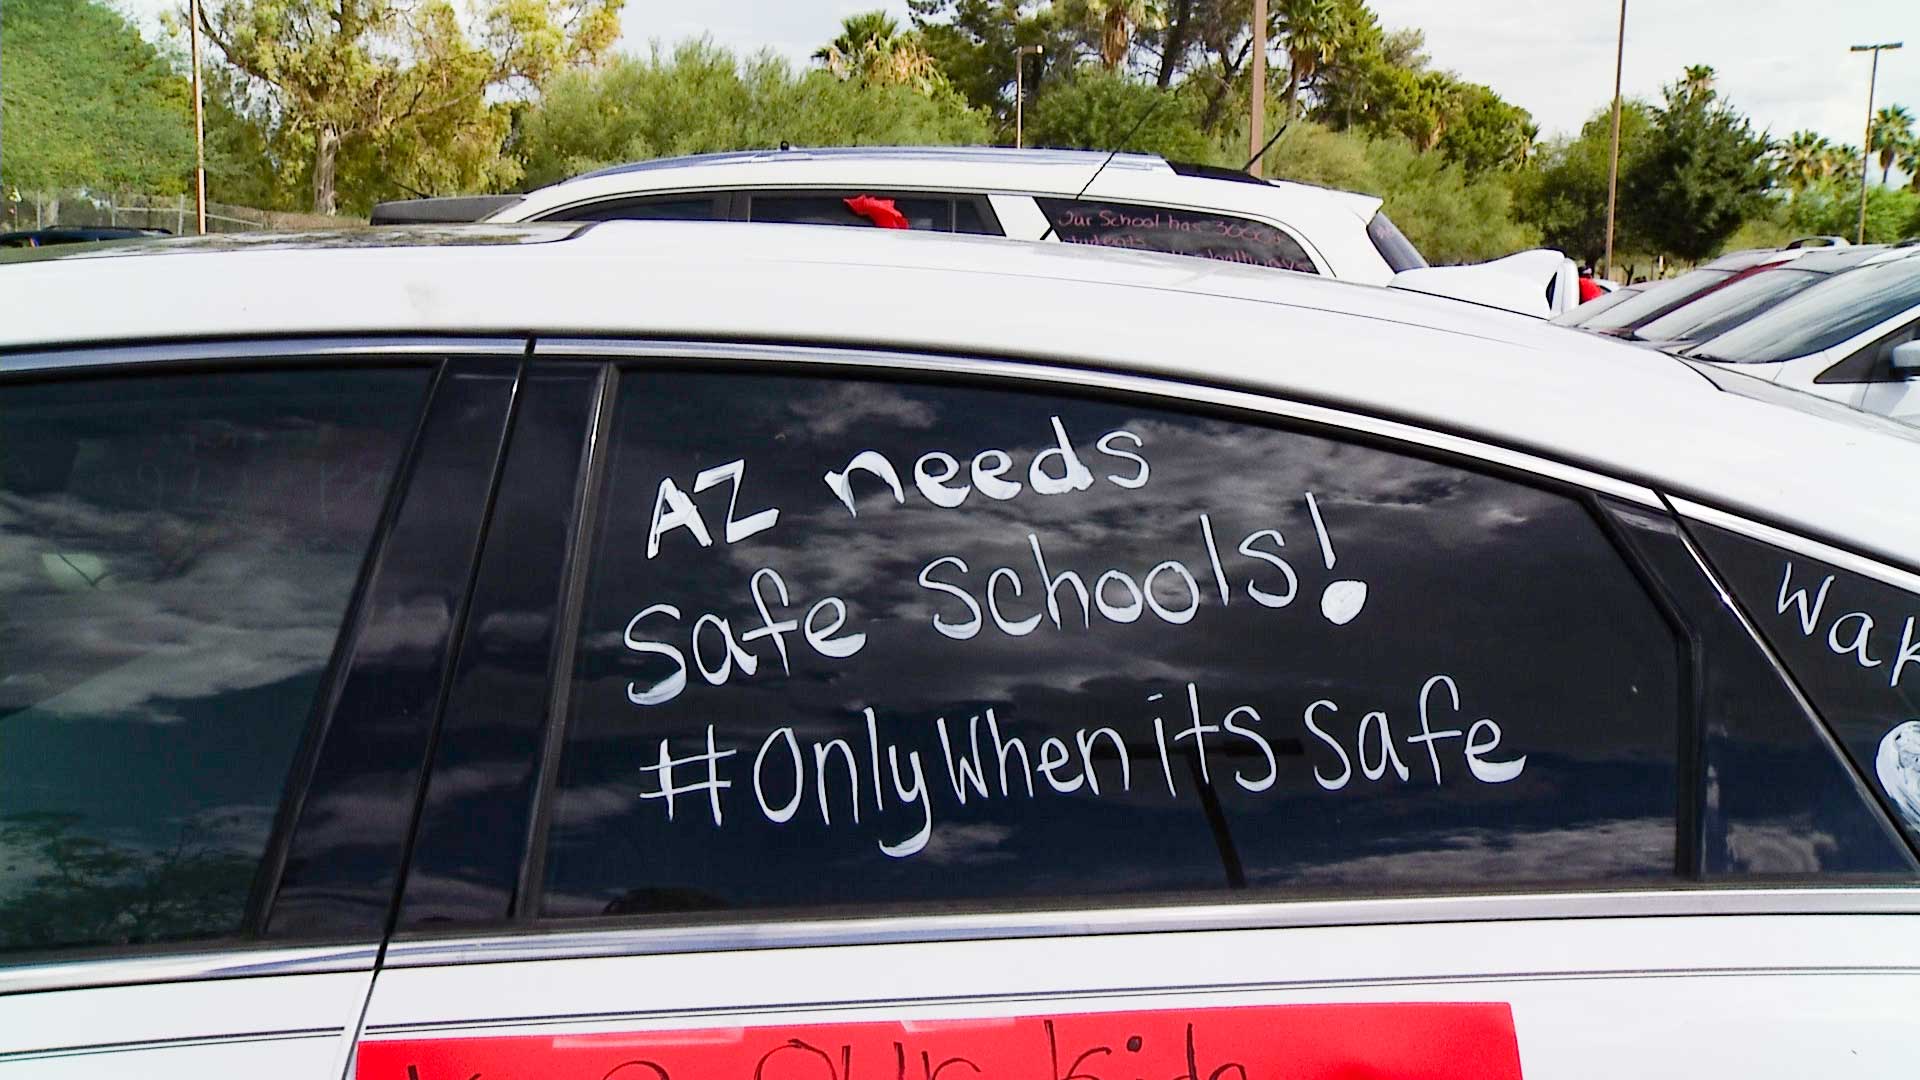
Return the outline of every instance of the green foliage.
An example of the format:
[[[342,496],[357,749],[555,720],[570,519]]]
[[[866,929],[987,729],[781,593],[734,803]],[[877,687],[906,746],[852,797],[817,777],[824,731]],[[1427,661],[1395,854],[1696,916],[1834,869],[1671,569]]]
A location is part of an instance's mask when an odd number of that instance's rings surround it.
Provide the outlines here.
[[[1459,165],[1471,174],[1525,166],[1529,160],[1538,130],[1528,112],[1503,100],[1489,88],[1478,84],[1460,83],[1457,90],[1457,111],[1438,141],[1438,148],[1448,161]]]
[[[1366,156],[1371,176],[1360,189],[1384,196],[1386,212],[1429,260],[1437,264],[1482,261],[1541,245],[1540,232],[1514,220],[1512,191],[1504,177],[1496,172],[1477,175],[1437,154],[1418,152],[1411,143],[1397,139],[1377,139],[1367,143]]]
[[[1611,132],[1611,110],[1606,110],[1589,120],[1575,139],[1546,147],[1536,168],[1520,174],[1515,181],[1515,214],[1520,221],[1538,230],[1545,245],[1561,250],[1578,261],[1598,266],[1605,253],[1605,226]],[[1639,102],[1626,102],[1622,108],[1620,153],[1622,178],[1634,168],[1649,144],[1653,127],[1653,111]],[[1649,242],[1635,231],[1633,219],[1622,213],[1616,225],[1616,251],[1652,251]]]
[[[1773,179],[1766,157],[1769,141],[1754,132],[1748,120],[1722,103],[1697,73],[1703,70],[1710,81],[1711,69],[1689,69],[1687,79],[1670,88],[1641,149],[1630,167],[1623,166],[1621,195],[1638,232],[1652,241],[1657,249],[1696,263],[1717,253],[1744,221],[1761,212]]]
[[[1859,227],[1860,184],[1856,174],[1817,184],[1797,194],[1785,208],[1785,219],[1794,235],[1839,235],[1853,240]],[[1920,192],[1870,184],[1868,189],[1865,239],[1866,243],[1890,243],[1920,235]]]
[[[0,5],[0,44],[5,50],[3,84],[4,184],[32,190],[80,187],[135,189],[158,194],[185,192],[194,165],[190,88],[124,18],[97,0],[5,0]]]
[[[979,144],[989,140],[988,120],[951,90],[928,94],[903,86],[885,86],[840,79],[825,71],[797,72],[784,60],[766,53],[743,60],[708,41],[692,41],[665,53],[656,47],[646,58],[620,56],[602,67],[559,75],[548,84],[539,104],[525,113],[516,146],[528,185],[542,185],[607,164],[663,156],[748,148],[772,148],[784,141],[797,145]]]
[[[1030,100],[1056,75],[1070,74],[1086,51],[1082,28],[1043,0],[909,0],[908,6],[922,45],[966,103],[994,119],[1001,137],[1010,141],[1013,125],[1013,92],[1016,48],[1039,44],[1043,52],[1025,58],[1024,80]]]
[[[1194,97],[1175,89],[1166,90],[1095,66],[1081,69],[1071,80],[1056,85],[1033,105],[1026,120],[1029,145],[1155,153],[1176,161],[1210,162],[1215,158],[1215,142],[1204,135],[1197,122]]]
[[[447,0],[227,0],[202,11],[202,27],[231,64],[246,77],[244,104],[238,109],[269,130],[267,140],[281,153],[283,174],[292,159],[304,158],[315,212],[332,213],[339,192],[355,208],[403,192],[443,193],[496,187],[514,180],[517,169],[501,152],[511,124],[510,96],[536,89],[556,72],[596,60],[617,37],[620,0],[490,0],[468,26]]]

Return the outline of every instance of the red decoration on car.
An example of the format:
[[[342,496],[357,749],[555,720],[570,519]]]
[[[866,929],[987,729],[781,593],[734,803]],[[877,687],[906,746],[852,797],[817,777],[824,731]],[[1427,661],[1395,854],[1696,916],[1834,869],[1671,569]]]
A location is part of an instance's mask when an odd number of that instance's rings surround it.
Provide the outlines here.
[[[358,1049],[356,1080],[523,1080],[669,1080],[755,1078],[762,1080],[939,1080],[1167,1078],[1182,1080],[1355,1080],[1522,1080],[1512,1009],[1505,1003],[1354,1003],[1209,1008],[946,1020],[893,1021],[685,1030],[664,1029],[456,1038],[369,1039]]]
[[[894,200],[861,194],[842,200],[852,212],[870,221],[879,228],[898,229],[910,229],[908,218],[897,209]]]

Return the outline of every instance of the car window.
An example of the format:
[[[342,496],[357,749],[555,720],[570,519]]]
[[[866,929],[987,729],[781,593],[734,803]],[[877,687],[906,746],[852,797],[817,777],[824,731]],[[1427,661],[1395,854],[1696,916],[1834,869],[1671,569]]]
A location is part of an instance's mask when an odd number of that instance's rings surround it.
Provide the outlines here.
[[[1806,355],[1839,345],[1904,312],[1920,307],[1920,259],[1902,259],[1840,273],[1741,325],[1700,344],[1688,353],[1701,359],[1737,363],[1769,363]]]
[[[1735,271],[1718,269],[1698,269],[1676,278],[1653,285],[1579,323],[1582,328],[1590,330],[1616,330],[1636,327],[1689,301],[1733,277]]]
[[[424,370],[360,370],[121,377],[7,385],[0,395],[0,951],[222,937],[237,930],[343,617],[426,386]]]
[[[1831,728],[1861,774],[1914,843],[1920,843],[1920,594],[1715,527],[1696,525],[1703,547],[1725,574],[1733,590]]]
[[[1425,267],[1429,265],[1426,259],[1383,211],[1379,211],[1368,221],[1367,234],[1384,261],[1396,272]]]
[[[624,372],[617,393],[604,493],[594,519],[539,906],[545,917],[1026,901],[1257,889],[1298,894],[1665,879],[1675,872],[1680,651],[1672,631],[1581,501],[1453,465],[1267,424],[1145,404],[980,387],[652,370]]]
[[[976,199],[969,197],[905,194],[876,191],[852,191],[820,193],[750,193],[748,216],[752,221],[763,222],[877,227],[926,231],[998,234],[999,229],[987,227]]]
[[[647,220],[713,220],[723,217],[724,196],[701,195],[652,197],[601,202],[560,211],[543,219],[569,221]]]
[[[1896,328],[1841,359],[1816,377],[1814,381],[1820,384],[1883,382],[1902,382],[1908,377],[1905,373],[1896,374],[1892,367],[1892,353],[1895,347],[1914,340],[1920,335],[1920,320]]]
[[[1620,288],[1579,305],[1549,320],[1553,324],[1563,326],[1582,326],[1589,319],[1636,296],[1643,290],[1632,286]]]
[[[1063,242],[1188,255],[1310,273],[1319,272],[1300,243],[1285,231],[1259,222],[1221,214],[1132,204],[1039,197],[1036,201],[1056,234]]]
[[[1829,275],[1784,264],[1758,273],[1701,297],[1645,324],[1636,331],[1636,336],[1647,341],[1660,342],[1703,339],[1731,328],[1760,312],[1823,281]]]

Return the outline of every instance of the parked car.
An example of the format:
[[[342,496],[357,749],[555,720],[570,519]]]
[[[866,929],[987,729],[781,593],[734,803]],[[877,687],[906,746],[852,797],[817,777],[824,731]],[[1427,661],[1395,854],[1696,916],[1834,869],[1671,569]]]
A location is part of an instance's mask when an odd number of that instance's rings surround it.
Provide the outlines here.
[[[1672,351],[1718,335],[1835,274],[1858,267],[1910,256],[1911,250],[1872,245],[1848,246],[1816,250],[1790,262],[1771,265],[1761,272],[1734,281],[1622,335],[1656,348]]]
[[[1838,273],[1738,326],[1681,351],[1684,356],[1734,367],[1743,373],[1906,423],[1920,420],[1920,259],[1910,256]]]
[[[1803,257],[1810,249],[1770,249],[1730,253],[1677,277],[1652,283],[1631,298],[1601,310],[1583,314],[1577,309],[1553,320],[1562,325],[1576,325],[1583,330],[1615,337],[1627,337],[1639,327],[1715,291],[1761,271]]]
[[[1260,179],[1229,169],[1168,161],[1156,155],[973,147],[851,148],[732,152],[652,160],[603,169],[521,195],[412,200],[381,204],[373,212],[374,224],[486,220],[494,223],[625,219],[724,220],[932,230],[1192,255],[1446,295],[1545,318],[1575,303],[1574,266],[1560,252],[1538,252],[1475,267],[1432,268],[1383,210],[1380,197],[1304,184]]]
[[[1192,259],[868,230],[613,222],[172,241],[0,257],[0,1078],[174,1078],[1205,1077],[1904,1076],[1920,970],[1920,521],[1884,478],[1920,474],[1912,431],[1723,370],[1434,298]]]

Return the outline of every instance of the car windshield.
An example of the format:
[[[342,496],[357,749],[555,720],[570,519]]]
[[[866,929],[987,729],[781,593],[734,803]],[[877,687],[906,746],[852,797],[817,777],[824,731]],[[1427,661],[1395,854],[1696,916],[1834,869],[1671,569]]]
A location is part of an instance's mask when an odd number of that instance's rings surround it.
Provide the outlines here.
[[[1554,324],[1564,326],[1582,326],[1590,319],[1627,301],[1640,294],[1643,290],[1623,287],[1582,304],[1550,320]]]
[[[1634,335],[1643,340],[1661,342],[1697,341],[1724,332],[1771,306],[1824,280],[1829,274],[1786,266],[1758,273],[1707,294],[1641,326]]]
[[[1837,274],[1781,304],[1689,350],[1688,355],[1707,360],[1740,363],[1774,363],[1822,351],[1869,331],[1875,326],[1920,305],[1920,259],[1908,258]]]
[[[1616,330],[1636,327],[1721,284],[1734,275],[1732,270],[1703,268],[1652,286],[1623,302],[1580,324],[1583,328],[1591,330]]]

